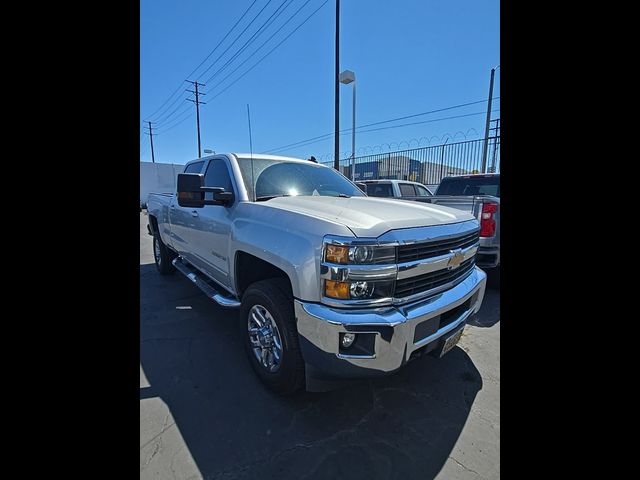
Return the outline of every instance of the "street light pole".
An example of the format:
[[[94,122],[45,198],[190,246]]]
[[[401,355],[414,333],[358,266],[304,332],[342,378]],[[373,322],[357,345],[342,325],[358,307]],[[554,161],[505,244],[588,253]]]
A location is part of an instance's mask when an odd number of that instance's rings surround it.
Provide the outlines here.
[[[356,83],[354,79],[353,84],[353,89],[352,94],[353,92],[352,107],[352,181],[356,182],[355,181],[355,151],[356,119]]]
[[[352,181],[355,181],[355,133],[356,111],[356,82],[355,73],[349,70],[345,70],[339,74],[339,82],[346,85],[351,84],[353,85],[352,110],[352,144],[351,167],[351,177]]]
[[[335,35],[335,76],[334,80],[335,84],[335,117],[334,148],[334,168],[339,171],[339,94],[340,96],[339,87],[339,43],[340,11],[340,0],[336,0]]]

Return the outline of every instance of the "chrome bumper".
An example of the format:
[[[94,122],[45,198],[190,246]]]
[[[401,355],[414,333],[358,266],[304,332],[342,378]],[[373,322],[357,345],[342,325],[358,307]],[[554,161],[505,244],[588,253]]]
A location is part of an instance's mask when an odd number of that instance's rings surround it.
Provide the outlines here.
[[[315,375],[330,377],[361,377],[387,373],[397,370],[408,361],[412,353],[427,346],[431,346],[446,334],[463,327],[468,317],[479,310],[483,299],[486,282],[486,274],[476,266],[471,274],[453,288],[423,300],[400,306],[359,309],[340,309],[313,303],[307,303],[295,300],[294,305],[301,348],[304,359]],[[340,351],[339,342],[340,333],[347,332],[374,334],[374,350],[371,355],[350,355],[347,350]],[[442,327],[436,326],[437,330],[421,338],[416,332],[416,326],[430,319],[435,324],[441,320],[435,318],[459,307],[460,311]],[[471,298],[469,306],[461,307]],[[418,331],[433,331],[427,328]]]

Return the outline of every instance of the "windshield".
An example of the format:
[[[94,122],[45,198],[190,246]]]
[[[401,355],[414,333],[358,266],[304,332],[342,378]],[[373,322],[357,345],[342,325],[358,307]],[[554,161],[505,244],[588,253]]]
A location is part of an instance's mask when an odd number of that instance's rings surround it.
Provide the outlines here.
[[[315,195],[322,196],[364,196],[363,192],[343,176],[333,169],[321,166],[312,162],[306,163],[255,159],[239,158],[238,162],[249,198],[254,199],[254,190],[256,200],[267,200],[274,197],[287,196]]]
[[[439,195],[465,196],[478,195],[487,195],[500,197],[500,184],[499,175],[487,177],[466,177],[462,176],[458,177],[452,177],[443,179],[438,188],[436,194]]]

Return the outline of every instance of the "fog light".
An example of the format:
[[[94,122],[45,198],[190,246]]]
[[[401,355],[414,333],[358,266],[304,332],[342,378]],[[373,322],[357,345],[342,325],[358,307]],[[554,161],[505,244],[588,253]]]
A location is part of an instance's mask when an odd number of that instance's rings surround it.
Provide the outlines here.
[[[344,333],[342,336],[341,342],[341,346],[344,348],[349,348],[353,343],[355,339],[356,335],[357,334],[351,333]]]
[[[358,281],[360,282],[355,282],[351,283],[349,288],[351,297],[356,299],[365,297],[370,295],[372,292],[369,291],[369,286],[367,282],[363,281]]]

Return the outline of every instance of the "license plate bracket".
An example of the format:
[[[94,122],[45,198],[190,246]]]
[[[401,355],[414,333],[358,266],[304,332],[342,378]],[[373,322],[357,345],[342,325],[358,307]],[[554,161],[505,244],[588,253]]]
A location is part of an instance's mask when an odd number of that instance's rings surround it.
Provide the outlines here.
[[[443,356],[451,350],[459,341],[462,335],[464,328],[460,328],[460,329],[450,336],[445,339],[444,344],[441,350],[439,357]]]

